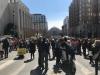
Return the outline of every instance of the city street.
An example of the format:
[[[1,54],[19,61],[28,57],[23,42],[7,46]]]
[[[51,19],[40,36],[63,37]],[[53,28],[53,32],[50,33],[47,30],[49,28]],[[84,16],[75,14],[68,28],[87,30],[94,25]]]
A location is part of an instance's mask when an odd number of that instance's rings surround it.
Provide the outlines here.
[[[100,23],[100,0],[43,0],[45,1],[39,0],[0,0],[0,10],[1,8],[0,15],[0,75],[73,75],[100,75]],[[51,50],[49,55],[49,48],[53,49]],[[39,52],[39,59],[38,57],[38,51]],[[26,47],[28,50],[30,51],[26,51]],[[34,51],[35,53],[35,59],[34,56]],[[74,54],[79,54],[79,55],[74,56],[76,55]],[[81,53],[82,53],[84,54],[82,56]],[[32,57],[34,58],[32,61]],[[75,74],[75,70],[76,70],[76,74]],[[19,59],[22,58],[24,59]]]
[[[41,71],[40,71],[37,69],[38,65],[38,54],[36,51],[35,55],[35,59],[32,61],[28,61],[29,57],[29,54],[26,54],[24,59],[22,60],[13,60],[16,56],[17,52],[16,54],[16,51],[14,51],[9,54],[9,58],[4,60],[1,60],[0,63],[0,75],[41,75]],[[76,65],[76,69],[77,69],[76,75],[95,75],[94,72],[94,68],[89,65],[89,61],[85,59],[84,60],[82,56],[76,56],[76,62],[75,60]],[[60,73],[54,73],[53,70],[53,66],[55,63],[55,61],[49,61],[49,69],[47,73],[47,75],[65,75],[65,73],[61,71]],[[99,73],[98,75],[100,75],[100,70]]]

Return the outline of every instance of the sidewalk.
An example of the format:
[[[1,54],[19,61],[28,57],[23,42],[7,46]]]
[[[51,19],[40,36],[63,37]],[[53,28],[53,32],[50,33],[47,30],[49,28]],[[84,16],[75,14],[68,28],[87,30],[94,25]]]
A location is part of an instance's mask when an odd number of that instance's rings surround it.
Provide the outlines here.
[[[11,54],[10,52],[8,58],[1,60],[0,61],[0,65],[1,65],[9,61],[14,59],[16,57],[17,53],[16,51],[12,51]]]
[[[95,67],[93,67],[89,64],[89,60],[83,58],[83,56],[76,56],[76,59],[78,61],[78,63],[80,63],[81,64],[81,68],[83,66],[83,69],[82,70],[84,73],[88,71],[90,74],[87,73],[88,75],[95,75]],[[100,75],[100,70],[99,70],[99,74],[98,75]],[[77,62],[76,62],[77,63]]]

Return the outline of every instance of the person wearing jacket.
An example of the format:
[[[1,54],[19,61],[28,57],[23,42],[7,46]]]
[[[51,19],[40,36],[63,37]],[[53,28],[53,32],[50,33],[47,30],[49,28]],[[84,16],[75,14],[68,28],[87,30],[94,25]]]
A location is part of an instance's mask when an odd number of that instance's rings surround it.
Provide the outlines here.
[[[37,41],[38,55],[38,66],[41,70],[42,69],[44,68],[42,60],[42,40],[43,42],[42,37],[39,37],[39,39]]]
[[[3,58],[4,51],[2,47],[3,45],[2,41],[0,41],[0,59],[4,59]]]
[[[4,54],[5,58],[8,58],[8,54],[9,52],[8,51],[9,43],[7,39],[7,38],[3,40],[3,44]]]
[[[55,40],[53,38],[51,42],[52,49],[52,53],[53,55],[52,60],[54,60],[56,56],[55,49]]]
[[[67,74],[65,75],[75,75],[76,71],[76,66],[73,60],[73,49],[70,45],[66,43],[67,41],[67,39],[65,38],[63,39],[61,39],[61,45],[60,49],[62,50],[62,55],[63,57],[61,65],[61,69]]]
[[[48,58],[49,52],[50,44],[47,39],[48,38],[43,38],[42,45],[42,63],[46,64],[44,65],[46,66],[43,65],[44,68],[47,72],[48,68]]]
[[[82,43],[83,55],[85,59],[87,55],[86,55],[87,43],[88,45],[87,39],[83,39]]]
[[[93,59],[93,48],[92,44],[93,44],[91,39],[90,41],[89,39],[88,44],[89,56],[89,58],[90,62],[89,62],[92,66],[94,64]]]
[[[30,40],[29,43],[29,50],[31,58],[32,59],[34,59],[34,54],[36,50],[36,47],[35,40]]]

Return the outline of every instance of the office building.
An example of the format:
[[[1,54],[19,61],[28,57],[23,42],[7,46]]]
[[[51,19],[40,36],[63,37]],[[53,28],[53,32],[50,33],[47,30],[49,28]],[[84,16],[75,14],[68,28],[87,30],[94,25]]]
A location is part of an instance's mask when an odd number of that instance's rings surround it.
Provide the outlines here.
[[[73,0],[69,8],[69,23],[70,35],[73,35],[71,36],[75,35],[83,37],[90,37],[88,38],[93,37],[99,37],[100,35],[100,28],[99,30],[100,26],[99,23],[100,25],[100,16],[99,18],[100,12],[100,1],[98,0]],[[76,5],[77,2],[78,5]],[[76,14],[77,12],[77,16]]]
[[[62,34],[67,36],[69,33],[68,34],[69,29],[68,31],[69,27],[68,29],[69,25],[69,17],[67,16],[64,20],[62,28]]]
[[[80,0],[73,0],[69,8],[69,35],[72,36],[77,36],[77,27],[79,24],[79,8]]]
[[[48,30],[48,26],[46,16],[41,14],[33,14],[32,17],[33,28],[34,34],[38,34],[45,35],[46,34]]]

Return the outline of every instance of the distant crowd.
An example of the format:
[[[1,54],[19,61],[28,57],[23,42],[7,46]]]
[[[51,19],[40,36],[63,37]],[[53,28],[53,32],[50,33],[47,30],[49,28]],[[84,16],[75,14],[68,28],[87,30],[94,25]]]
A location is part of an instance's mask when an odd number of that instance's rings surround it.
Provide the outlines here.
[[[56,37],[56,39],[54,38],[50,39],[42,37],[37,38],[39,39],[33,39],[31,38],[26,40],[14,38],[7,38],[1,41],[0,42],[0,59],[8,58],[8,54],[12,51],[19,49],[23,49],[21,48],[28,50],[26,51],[30,53],[30,59],[33,60],[35,58],[34,53],[35,53],[37,49],[38,51],[38,62],[39,68],[43,70],[43,69],[48,70],[48,59],[52,61],[52,60],[56,60],[56,65],[55,65],[58,69],[59,70],[61,68],[66,72],[67,68],[67,67],[64,66],[63,65],[66,65],[66,63],[70,63],[72,65],[68,67],[68,68],[71,67],[70,70],[72,74],[70,75],[75,75],[76,70],[74,62],[75,59],[76,61],[75,55],[84,55],[82,56],[86,59],[89,58],[91,66],[95,64],[94,63],[93,57],[99,50],[100,44],[96,45],[94,39],[88,39],[86,38],[82,39],[74,38],[70,38],[62,37],[57,39]],[[24,54],[26,53],[21,53],[23,54],[19,54],[18,56],[19,60],[20,58],[24,58]],[[52,49],[52,53],[50,52]],[[62,65],[64,67],[61,67],[61,65]]]

